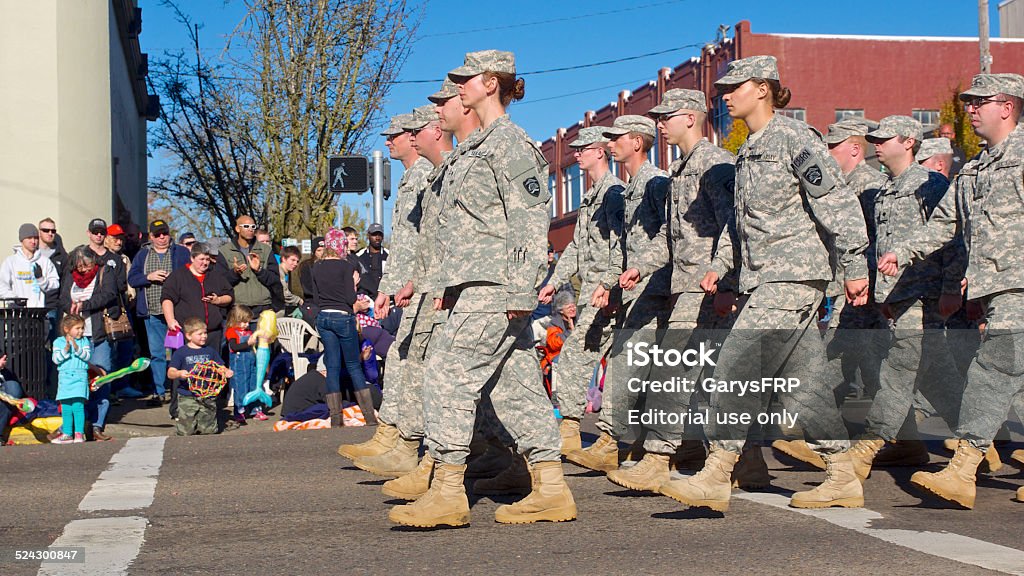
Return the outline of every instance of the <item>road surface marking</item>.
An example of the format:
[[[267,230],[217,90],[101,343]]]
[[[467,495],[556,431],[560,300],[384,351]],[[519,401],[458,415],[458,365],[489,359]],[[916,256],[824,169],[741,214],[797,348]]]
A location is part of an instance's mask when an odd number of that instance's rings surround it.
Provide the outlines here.
[[[153,501],[160,467],[162,462],[164,444],[166,437],[130,438],[124,447],[110,459],[111,466],[99,476],[92,488],[79,505],[79,510],[87,512],[106,510],[129,510],[145,508],[151,505]]]

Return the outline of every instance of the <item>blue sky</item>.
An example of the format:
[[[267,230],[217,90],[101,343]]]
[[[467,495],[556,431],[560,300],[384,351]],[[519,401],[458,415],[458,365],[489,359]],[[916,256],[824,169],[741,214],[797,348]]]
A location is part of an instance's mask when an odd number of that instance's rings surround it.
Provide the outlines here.
[[[634,0],[630,2],[595,0],[584,2],[524,0],[488,1],[428,0],[425,4],[416,42],[398,80],[438,79],[461,62],[466,51],[493,48],[514,51],[520,73],[596,63],[714,41],[719,24],[731,26],[742,20],[750,20],[753,32],[890,35],[977,36],[977,4],[972,0],[864,0],[854,3],[823,1],[808,2],[733,0],[729,2],[700,2],[693,0]],[[510,108],[511,117],[538,141],[551,137],[556,129],[580,121],[585,110],[596,109],[615,100],[619,91],[636,87],[654,78],[658,68],[671,67],[698,53],[698,48],[683,48],[665,54],[577,70],[526,76],[526,99]],[[201,45],[212,56],[245,12],[242,0],[179,0],[181,8],[201,25]],[[156,0],[140,0],[143,16],[142,50],[157,58],[163,51],[189,47],[186,31],[173,20],[173,14]],[[388,115],[406,112],[424,103],[437,84],[395,84],[386,105]],[[990,0],[991,36],[998,37],[998,0]],[[342,200],[364,212],[370,195],[347,196]],[[149,167],[151,177],[163,169],[160,159],[153,159]],[[402,166],[395,162],[392,182],[397,185]],[[371,149],[385,150],[381,139],[372,142]]]

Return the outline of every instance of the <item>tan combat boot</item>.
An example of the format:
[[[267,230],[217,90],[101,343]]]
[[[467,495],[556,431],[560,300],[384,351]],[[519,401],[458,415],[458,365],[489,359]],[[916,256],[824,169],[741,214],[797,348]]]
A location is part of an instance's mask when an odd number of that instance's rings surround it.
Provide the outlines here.
[[[858,479],[862,482],[866,480],[870,475],[872,466],[875,456],[885,445],[885,441],[880,438],[863,438],[856,441],[853,445],[847,452],[849,458],[852,462],[854,471]]]
[[[482,455],[469,461],[466,473],[467,478],[493,477],[499,474],[513,464],[515,456],[510,449],[499,442],[495,441],[490,441],[486,450]]]
[[[478,480],[473,484],[473,492],[478,495],[529,494],[532,489],[532,477],[526,459],[522,456],[517,455],[510,466],[493,478],[486,478]]]
[[[978,471],[983,473],[998,472],[1003,466],[1000,456],[993,443],[985,453],[983,461],[979,466]],[[952,452],[956,451],[959,441],[957,438],[949,438],[944,440],[943,447]],[[1024,450],[1016,450],[1011,454],[1011,458],[1023,464],[1024,464]]]
[[[763,489],[770,486],[771,477],[760,446],[754,446],[743,451],[732,472],[732,486],[740,489],[749,490]]]
[[[740,455],[728,450],[713,448],[706,461],[704,468],[692,476],[667,482],[660,487],[658,491],[688,506],[697,507],[706,507],[719,512],[728,511],[732,485],[731,478],[732,472]]]
[[[399,437],[399,432],[397,427],[380,422],[373,436],[366,442],[355,444],[341,444],[336,452],[340,455],[351,460],[362,457],[379,455],[389,451],[393,448]]]
[[[948,438],[943,441],[943,445],[945,449],[951,452],[955,452],[957,448],[959,441],[957,438]]]
[[[358,458],[353,461],[354,466],[378,476],[395,478],[405,475],[417,467],[419,460],[418,452],[419,446],[419,440],[407,440],[403,438],[399,438],[394,447],[389,451],[383,454]]]
[[[845,507],[849,508],[864,507],[863,487],[855,472],[853,460],[849,451],[840,453],[823,455],[823,459],[826,464],[826,481],[811,490],[794,493],[791,499],[790,506],[797,508],[814,508]]]
[[[681,444],[672,457],[670,461],[671,467],[680,470],[698,470],[702,469],[705,463],[707,455],[707,451],[703,442],[699,440],[683,440]]]
[[[602,433],[596,442],[586,449],[578,450],[565,456],[568,461],[588,469],[606,472],[618,469],[619,465],[617,441],[606,433]]]
[[[780,439],[772,442],[772,448],[781,452],[792,458],[799,460],[817,468],[824,470],[826,467],[824,460],[808,446],[804,440],[784,440]]]
[[[1024,486],[1020,486],[1022,487],[1019,487],[1016,493],[1016,500],[1019,502],[1024,502]]]
[[[874,457],[873,467],[923,466],[929,464],[930,458],[926,445],[920,440],[898,440],[886,444]]]
[[[429,488],[431,476],[434,468],[434,460],[428,451],[421,459],[418,466],[411,472],[398,478],[385,482],[382,486],[382,492],[386,495],[410,501],[414,501],[421,497]]]
[[[577,515],[577,510],[572,494],[563,477],[561,462],[540,462],[532,465],[533,490],[523,499],[513,504],[498,507],[495,514],[495,520],[500,523],[522,524],[543,521],[560,522],[574,520]]]
[[[441,525],[460,526],[469,524],[470,515],[468,499],[463,485],[466,465],[437,464],[429,489],[424,495],[411,504],[394,506],[389,512],[388,516],[390,521],[403,525],[428,528]]]
[[[619,450],[617,458],[619,462],[627,461],[640,462],[647,453],[645,448],[643,447],[645,435],[641,435],[626,449]]]
[[[608,472],[607,476],[610,481],[616,484],[633,490],[657,492],[661,485],[670,480],[670,470],[669,465],[670,455],[647,452],[640,462],[628,468],[621,468]]]
[[[582,445],[580,435],[580,421],[568,418],[563,418],[559,426],[559,431],[561,439],[561,454],[566,455],[570,452],[576,450],[582,450]]]
[[[914,473],[911,478],[911,483],[924,490],[948,501],[956,503],[966,508],[973,508],[976,495],[976,475],[977,469],[984,456],[982,452],[969,444],[966,440],[960,440],[956,452],[946,468],[936,473],[920,471]]]
[[[1024,465],[1024,449],[1019,449],[1014,451],[1011,455],[1011,459],[1023,465]]]

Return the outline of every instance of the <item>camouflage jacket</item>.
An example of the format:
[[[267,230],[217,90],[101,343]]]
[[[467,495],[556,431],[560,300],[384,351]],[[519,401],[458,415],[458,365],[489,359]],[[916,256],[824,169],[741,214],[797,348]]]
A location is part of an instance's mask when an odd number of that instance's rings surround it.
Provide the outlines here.
[[[719,236],[732,219],[734,208],[735,159],[732,154],[702,138],[688,155],[673,162],[668,169],[671,179],[671,192],[669,200],[667,229],[672,266],[671,293],[702,292],[699,284],[713,257]],[[730,275],[720,287],[723,290],[735,290],[735,275]]]
[[[896,253],[901,267],[896,276],[878,275],[874,290],[875,302],[895,302],[915,298],[936,298],[943,292],[959,294],[960,277],[944,279],[943,251],[955,233],[955,214],[952,201],[953,192],[947,193],[948,182],[941,174],[929,170],[917,163],[912,163],[898,176],[888,179],[879,192],[875,204],[876,249],[878,254]],[[899,260],[898,250],[911,241],[916,242],[915,250],[922,253],[923,258],[912,263],[906,260]],[[943,236],[935,235],[936,229],[929,230],[929,220],[934,220],[946,231]],[[931,249],[926,245],[918,238],[932,238]],[[944,209],[935,209],[942,202]],[[946,195],[951,200],[943,202]]]
[[[550,215],[549,204],[551,197],[547,189],[547,164],[540,151],[524,131],[504,115],[474,137],[469,138],[450,156],[455,158],[446,168],[442,185],[442,200],[439,215],[437,281],[431,284],[437,289],[457,287],[470,283],[494,284],[505,287],[504,302],[480,303],[485,306],[504,306],[504,310],[532,310],[536,308],[539,284],[547,267],[547,232]]]
[[[387,266],[385,266],[378,291],[383,293],[392,295],[399,291],[407,281],[417,282],[416,249],[418,241],[419,213],[416,209],[428,176],[433,168],[429,161],[420,157],[404,173],[399,183],[397,196],[392,216],[392,232]]]
[[[419,293],[433,292],[432,281],[436,271],[437,253],[438,214],[440,207],[442,183],[443,176],[452,152],[443,152],[443,160],[441,164],[432,168],[426,179],[426,184],[418,196],[418,201],[410,218],[418,223],[417,232],[417,242],[415,248],[415,257],[416,279],[414,283],[414,292]]]
[[[878,170],[863,162],[845,176],[845,181],[849,190],[856,195],[860,203],[866,225],[868,238],[868,247],[865,253],[868,265],[868,272],[872,294],[874,289],[877,270],[877,260],[875,254],[875,222],[874,217],[875,201],[881,188],[887,181],[886,176]],[[832,296],[844,294],[844,290],[841,277],[837,277],[828,286],[826,294]],[[838,257],[833,248],[832,259],[833,269],[839,273]]]
[[[1024,181],[1024,129],[1019,125],[1004,141],[982,152],[964,166],[955,179],[957,194],[959,228],[966,246],[967,256],[966,276],[968,280],[968,297],[974,299],[998,292],[1024,289]]]
[[[589,297],[611,267],[611,255],[620,253],[616,248],[620,243],[624,213],[624,202],[622,194],[626,185],[609,171],[586,192],[577,213],[577,220],[572,239],[560,256],[549,284],[557,288],[567,282],[574,274],[579,276],[581,283],[581,297]]]
[[[737,156],[735,196],[735,221],[740,253],[740,292],[748,292],[766,282],[832,280],[835,274],[829,258],[834,248],[846,280],[868,278],[864,253],[868,244],[862,212],[853,194],[848,193],[840,169],[821,141],[815,137],[803,122],[775,114],[764,128],[742,145]],[[722,279],[734,266],[734,247],[728,233],[722,233],[712,268]]]
[[[616,247],[620,252],[611,254],[611,265],[602,282],[606,288],[618,287],[619,277],[625,269],[634,268],[648,270],[634,290],[622,292],[624,301],[629,301],[642,294],[668,296],[670,292],[671,276],[670,258],[663,228],[666,218],[666,205],[670,184],[666,172],[645,161],[626,185],[624,196],[624,210],[623,241]]]

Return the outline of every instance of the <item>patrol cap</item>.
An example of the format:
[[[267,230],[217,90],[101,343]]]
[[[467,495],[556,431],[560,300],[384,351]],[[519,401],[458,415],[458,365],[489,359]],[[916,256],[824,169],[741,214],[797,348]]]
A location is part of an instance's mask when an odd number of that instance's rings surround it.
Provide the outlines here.
[[[605,137],[620,136],[629,133],[638,133],[656,137],[656,129],[655,122],[651,119],[647,117],[638,115],[624,115],[616,118],[613,123],[612,127],[604,127],[601,134]]]
[[[486,72],[506,73],[515,74],[515,58],[512,52],[493,50],[485,50],[467,53],[463,65],[449,72],[447,77],[455,81],[473,77]]]
[[[404,125],[412,121],[412,114],[400,114],[391,118],[389,126],[379,134],[383,136],[392,136],[402,134],[405,130]]]
[[[430,95],[427,99],[435,104],[442,104],[449,99],[458,95],[458,89],[456,84],[450,79],[447,76],[443,81],[440,90]]]
[[[690,110],[707,113],[706,97],[704,93],[700,91],[688,89],[672,89],[665,92],[659,105],[651,109],[647,114],[653,116],[667,114],[680,110]]]
[[[915,156],[916,162],[922,162],[936,155],[947,154],[952,155],[953,151],[949,139],[942,137],[930,138],[923,140],[919,151]]]
[[[406,130],[419,130],[427,126],[430,122],[440,120],[436,106],[432,104],[427,104],[414,109],[408,122],[405,123],[401,126]]]
[[[729,62],[727,70],[724,76],[715,82],[716,88],[739,85],[753,78],[757,78],[769,80],[779,80],[777,61],[774,56],[766,55],[759,55]]]
[[[586,127],[580,129],[577,138],[567,145],[571,147],[576,148],[583,148],[596,143],[606,143],[610,140],[604,136],[603,131],[607,129],[604,127]]]
[[[1024,77],[1018,74],[1008,73],[984,74],[976,74],[972,79],[971,87],[960,94],[958,99],[965,101],[977,97],[988,98],[1000,93],[1018,97],[1024,99]]]
[[[914,138],[916,141],[921,142],[924,140],[923,133],[923,128],[920,122],[908,116],[896,115],[883,118],[880,122],[878,128],[870,132],[866,135],[866,139],[870,142],[877,143],[899,136]]]
[[[827,134],[823,138],[824,143],[828,145],[838,144],[853,136],[866,136],[868,132],[878,127],[878,123],[862,118],[847,118],[833,124],[829,125]]]

